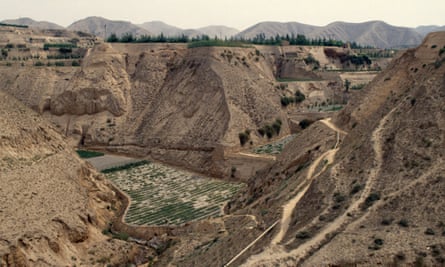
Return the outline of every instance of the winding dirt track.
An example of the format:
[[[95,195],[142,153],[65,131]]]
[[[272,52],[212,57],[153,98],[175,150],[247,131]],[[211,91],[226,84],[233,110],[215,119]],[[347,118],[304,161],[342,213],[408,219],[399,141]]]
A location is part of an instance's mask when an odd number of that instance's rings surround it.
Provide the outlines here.
[[[280,221],[280,228],[277,234],[272,240],[270,245],[261,253],[250,257],[244,265],[247,266],[257,266],[260,264],[267,264],[267,262],[278,260],[288,257],[289,255],[279,243],[281,243],[289,227],[293,212],[297,204],[305,194],[309,188],[313,179],[317,177],[324,172],[328,165],[329,164],[325,164],[321,171],[320,171],[314,175],[315,171],[322,161],[326,160],[331,163],[334,161],[335,155],[338,150],[338,146],[340,141],[340,134],[347,134],[338,128],[330,122],[330,118],[320,121],[337,133],[337,141],[333,149],[327,151],[317,158],[309,167],[306,177],[306,183],[297,188],[298,193],[289,201],[283,206],[283,210],[282,217]],[[248,249],[245,249],[233,258],[237,258]],[[261,237],[270,230],[270,228],[261,235]],[[278,223],[274,223],[274,226]],[[255,242],[259,240],[258,238]],[[234,261],[233,259],[230,263]],[[304,188],[300,188],[304,186]]]
[[[289,251],[285,251],[283,247],[279,245],[287,230],[291,215],[295,206],[304,194],[307,188],[303,190],[292,200],[283,206],[283,214],[280,226],[280,230],[271,243],[262,253],[251,256],[243,266],[273,266],[278,263],[281,266],[295,266],[295,264],[301,264],[303,259],[308,255],[318,250],[327,242],[329,235],[342,230],[350,223],[362,217],[354,218],[354,214],[359,213],[359,208],[366,198],[371,192],[379,174],[383,163],[383,149],[382,134],[386,124],[392,114],[397,108],[397,106],[383,118],[379,123],[378,127],[373,131],[372,136],[373,149],[375,154],[374,163],[364,188],[359,198],[351,204],[349,208],[344,213],[314,236],[314,237],[294,250]],[[337,132],[337,143],[334,149],[328,151],[315,160],[310,167],[307,177],[308,180],[312,180],[324,171],[325,167],[317,175],[312,174],[322,159],[329,157],[329,162],[333,162],[334,156],[338,149],[339,137],[340,133],[347,134],[340,130],[328,120],[321,121],[329,127]],[[352,217],[346,216],[353,213]]]

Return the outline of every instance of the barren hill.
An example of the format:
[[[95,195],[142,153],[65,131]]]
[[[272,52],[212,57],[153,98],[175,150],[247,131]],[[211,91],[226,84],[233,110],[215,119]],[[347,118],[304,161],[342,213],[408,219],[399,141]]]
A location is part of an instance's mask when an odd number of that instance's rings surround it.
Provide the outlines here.
[[[222,25],[211,25],[213,26],[208,26],[196,29],[200,32],[211,37],[215,37],[216,36],[221,39],[228,38],[232,37],[239,33],[239,30],[235,29],[236,28],[229,27]]]
[[[117,36],[121,36],[127,33],[131,33],[135,36],[146,35],[150,35],[150,32],[138,26],[126,21],[118,21],[110,20],[100,17],[89,17],[84,19],[77,21],[68,26],[67,29],[73,31],[80,31],[88,33],[93,34],[99,37],[106,38],[113,33],[117,35]]]
[[[26,25],[32,28],[43,29],[58,29],[56,30],[64,29],[64,27],[51,22],[43,21],[36,21],[30,18],[23,17],[23,18],[7,20],[2,21],[2,23],[20,25]]]
[[[411,265],[421,263],[429,265],[441,265],[444,261],[445,246],[443,239],[445,228],[443,203],[445,186],[443,158],[444,141],[443,134],[445,128],[442,103],[445,96],[445,52],[445,33],[431,33],[419,47],[408,51],[383,72],[334,119],[334,124],[317,123],[301,133],[286,149],[273,167],[251,179],[249,189],[239,197],[242,204],[235,202],[229,207],[239,213],[244,213],[236,208],[248,204],[244,211],[255,211],[271,225],[277,218],[281,221],[266,239],[253,248],[250,253],[255,254],[246,261],[246,266],[300,266],[346,265],[355,264],[370,266],[379,264],[388,265],[392,264]],[[276,216],[273,211],[280,209],[278,205],[286,206],[288,210]],[[331,134],[337,135],[337,143]]]
[[[273,22],[265,22],[257,24],[239,33],[238,36],[242,37],[251,38],[263,33],[268,37],[273,37],[277,34],[283,35],[302,34],[310,38],[329,38],[346,41],[353,41],[363,45],[367,45],[382,48],[407,47],[412,47],[418,45],[422,40],[422,36],[413,29],[393,26],[380,21],[369,21],[371,22],[357,23],[335,22],[325,26],[315,26],[292,22],[285,23]]]
[[[182,29],[165,23],[160,21],[150,21],[152,22],[147,22],[140,25],[143,28],[156,35],[163,34],[166,36],[178,36],[185,35],[191,37],[202,35],[207,35],[211,37],[218,36],[218,38],[224,39],[225,37],[229,38],[236,35],[239,31],[239,30],[229,27],[221,25],[217,26],[216,25],[212,26],[208,26],[196,29]]]
[[[139,26],[143,28],[155,35],[160,35],[161,33],[165,36],[180,36],[184,34],[184,30],[180,28],[170,25],[167,24],[161,21],[151,21],[149,22],[145,22]]]
[[[426,36],[428,33],[440,31],[445,31],[445,26],[430,25],[427,25],[423,26],[419,26],[414,29],[423,36]]]
[[[93,266],[99,264],[101,257],[116,264],[131,261],[132,256],[118,255],[109,256],[117,250],[128,250],[131,254],[138,251],[136,246],[117,240],[112,240],[101,234],[115,215],[113,210],[119,210],[121,205],[110,184],[87,164],[76,156],[58,132],[37,114],[7,94],[0,92],[0,126],[2,130],[0,138],[0,180],[2,185],[0,191],[0,244],[1,266],[56,266],[84,264]]]

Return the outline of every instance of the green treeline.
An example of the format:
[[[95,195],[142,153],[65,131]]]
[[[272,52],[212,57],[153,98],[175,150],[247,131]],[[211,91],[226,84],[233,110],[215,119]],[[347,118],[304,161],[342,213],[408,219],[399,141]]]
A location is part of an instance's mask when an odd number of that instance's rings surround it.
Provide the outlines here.
[[[28,25],[22,25],[14,24],[0,23],[0,26],[13,27],[24,28],[28,28]]]
[[[255,44],[256,45],[281,45],[286,43],[290,45],[315,46],[334,46],[341,47],[345,45],[345,42],[338,40],[322,38],[309,39],[304,35],[300,34],[284,35],[286,36],[277,35],[273,37],[266,38],[265,34],[259,34],[253,38],[237,38],[233,37],[228,39],[220,39],[216,37],[212,38],[206,35],[191,37],[184,35],[173,37],[166,36],[162,34],[155,36],[144,35],[137,37],[130,33],[126,33],[120,37],[113,33],[107,38],[106,42],[133,43],[188,43],[189,47],[212,46],[243,46]],[[364,48],[370,48],[368,47],[364,47],[354,42],[350,43],[350,47],[355,49]]]

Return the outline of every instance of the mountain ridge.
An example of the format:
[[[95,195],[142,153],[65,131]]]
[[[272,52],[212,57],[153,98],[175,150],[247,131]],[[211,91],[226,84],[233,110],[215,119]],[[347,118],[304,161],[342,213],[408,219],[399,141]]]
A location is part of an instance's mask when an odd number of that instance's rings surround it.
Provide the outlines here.
[[[420,44],[422,40],[429,32],[445,30],[445,26],[421,26],[414,28],[391,25],[383,21],[378,20],[374,20],[358,23],[340,21],[336,21],[323,26],[319,26],[295,22],[287,22],[265,21],[255,24],[241,31],[234,28],[221,25],[211,25],[194,29],[183,29],[166,23],[161,21],[150,21],[140,24],[135,24],[128,21],[112,20],[101,17],[92,16],[74,22],[65,29],[76,31],[83,31],[104,38],[113,33],[119,36],[130,33],[136,36],[147,35],[158,35],[162,33],[167,36],[176,36],[185,35],[191,37],[202,35],[207,35],[211,38],[217,36],[222,39],[234,37],[237,38],[251,38],[255,37],[259,34],[264,34],[267,38],[276,36],[277,34],[282,35],[302,34],[311,39],[322,38],[330,38],[345,41],[355,42],[363,45],[381,48],[399,48],[414,47]],[[48,27],[62,29],[63,27],[50,22],[38,22],[28,18],[23,18],[15,20],[5,20],[4,23],[18,24],[22,24],[37,28]]]

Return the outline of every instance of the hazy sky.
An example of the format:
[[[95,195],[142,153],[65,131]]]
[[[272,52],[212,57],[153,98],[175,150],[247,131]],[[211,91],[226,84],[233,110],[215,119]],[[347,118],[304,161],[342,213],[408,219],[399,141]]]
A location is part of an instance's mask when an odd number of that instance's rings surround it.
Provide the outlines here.
[[[371,20],[382,20],[393,25],[414,27],[420,25],[445,25],[445,0],[345,0],[303,0],[198,0],[88,0],[2,0],[0,11],[0,20],[13,19],[20,17],[30,17],[36,20],[44,20],[53,22],[63,26],[67,26],[77,20],[90,16],[99,16],[114,20],[126,20],[137,24],[149,21],[158,20],[183,28],[196,28],[209,25],[226,25],[242,30],[258,22],[265,21],[277,21],[284,22],[293,21],[322,26],[334,21],[361,22]]]

